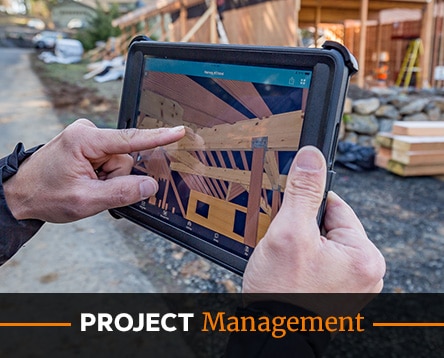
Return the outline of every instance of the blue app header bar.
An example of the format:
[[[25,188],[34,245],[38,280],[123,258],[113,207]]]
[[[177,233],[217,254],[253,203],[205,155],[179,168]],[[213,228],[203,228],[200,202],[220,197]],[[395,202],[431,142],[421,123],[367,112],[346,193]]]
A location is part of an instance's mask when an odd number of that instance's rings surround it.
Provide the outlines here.
[[[300,88],[309,88],[312,76],[312,72],[307,70],[294,70],[266,67],[225,64],[168,59],[150,58],[146,58],[145,70],[151,71],[182,74],[186,75],[233,80],[282,86]]]

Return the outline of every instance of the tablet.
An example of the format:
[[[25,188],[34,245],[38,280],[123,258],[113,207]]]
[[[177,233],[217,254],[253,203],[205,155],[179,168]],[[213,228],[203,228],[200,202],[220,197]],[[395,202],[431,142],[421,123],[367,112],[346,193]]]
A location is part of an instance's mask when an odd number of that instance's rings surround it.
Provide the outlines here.
[[[167,43],[143,40],[133,42],[129,50],[124,79],[118,128],[153,128],[182,125],[186,127],[186,136],[177,143],[131,154],[134,159],[133,174],[152,176],[159,182],[159,189],[156,195],[133,205],[111,210],[113,216],[126,218],[239,274],[243,273],[249,258],[282,204],[288,172],[297,150],[304,145],[313,145],[319,148],[327,160],[328,174],[325,196],[330,188],[333,175],[333,164],[342,112],[350,77],[357,69],[356,60],[344,47],[334,42],[327,42],[319,49],[178,43]],[[323,204],[319,212],[319,223],[322,219]]]

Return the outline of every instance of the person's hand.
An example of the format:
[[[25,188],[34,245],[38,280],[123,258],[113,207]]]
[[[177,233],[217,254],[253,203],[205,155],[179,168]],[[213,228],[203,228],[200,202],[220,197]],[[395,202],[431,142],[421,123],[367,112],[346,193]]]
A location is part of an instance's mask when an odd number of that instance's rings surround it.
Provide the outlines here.
[[[129,129],[125,130],[107,129],[99,129],[91,122],[85,119],[79,119],[22,163],[17,173],[4,183],[5,196],[10,210],[16,219],[38,219],[44,221],[60,223],[73,221],[96,214],[104,210],[128,205],[147,198],[155,194],[159,188],[155,179],[146,176],[129,175],[134,160],[127,153],[153,148],[179,140],[185,135],[184,127],[166,128],[150,130]]]
[[[331,191],[328,195],[324,224],[325,235],[321,234],[316,219],[323,195],[326,177],[326,164],[321,152],[313,147],[305,147],[299,150],[288,175],[282,206],[270,226],[267,232],[254,251],[245,271],[243,282],[243,293],[338,293],[343,292],[352,293],[378,293],[382,290],[385,271],[385,261],[381,253],[368,238],[362,225],[353,211],[345,202]]]

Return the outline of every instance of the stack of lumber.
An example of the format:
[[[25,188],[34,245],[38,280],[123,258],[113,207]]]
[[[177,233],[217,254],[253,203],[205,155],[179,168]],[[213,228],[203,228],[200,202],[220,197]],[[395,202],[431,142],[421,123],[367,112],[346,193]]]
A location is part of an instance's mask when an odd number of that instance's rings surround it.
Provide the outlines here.
[[[377,146],[376,165],[401,176],[405,176],[444,175],[444,121],[435,121],[421,122],[395,122],[391,133],[378,133],[376,140]]]

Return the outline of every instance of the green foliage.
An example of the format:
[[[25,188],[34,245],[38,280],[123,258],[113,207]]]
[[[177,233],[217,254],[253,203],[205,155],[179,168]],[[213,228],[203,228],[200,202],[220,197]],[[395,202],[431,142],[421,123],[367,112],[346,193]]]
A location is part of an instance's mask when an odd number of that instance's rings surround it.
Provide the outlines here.
[[[120,29],[112,26],[112,20],[118,17],[119,15],[118,9],[117,5],[113,4],[109,12],[105,12],[103,8],[98,4],[97,6],[96,16],[90,20],[86,28],[82,30],[77,33],[76,38],[81,41],[83,46],[86,51],[90,50],[96,47],[96,42],[101,41],[107,41],[109,37],[115,37],[120,35],[121,33]]]

